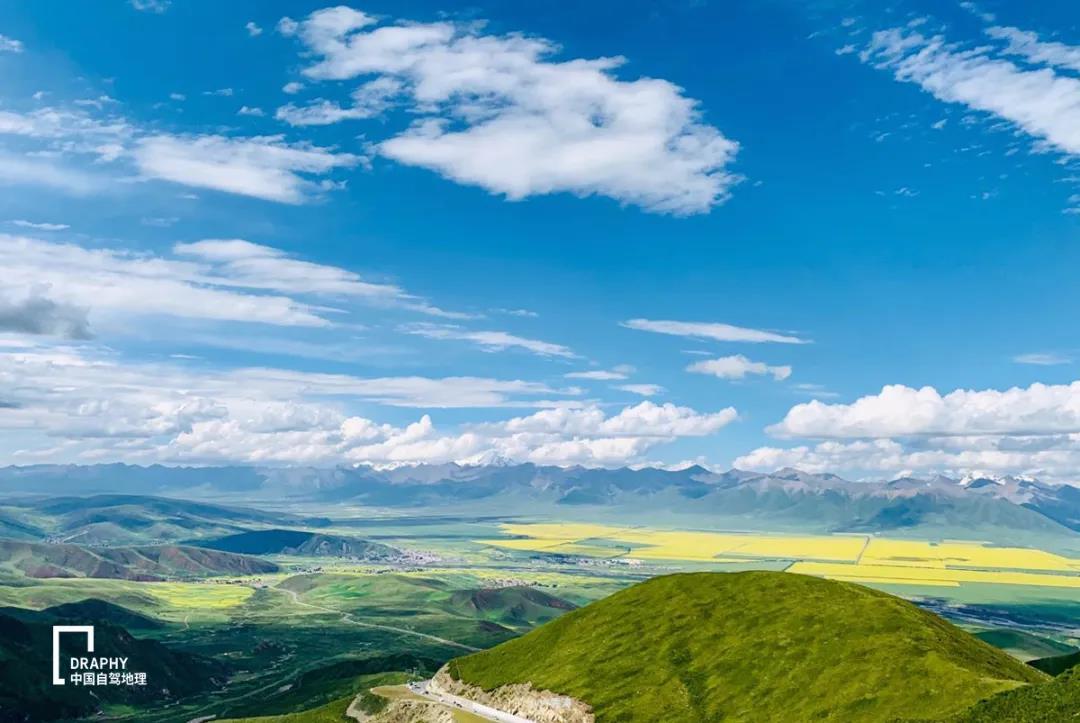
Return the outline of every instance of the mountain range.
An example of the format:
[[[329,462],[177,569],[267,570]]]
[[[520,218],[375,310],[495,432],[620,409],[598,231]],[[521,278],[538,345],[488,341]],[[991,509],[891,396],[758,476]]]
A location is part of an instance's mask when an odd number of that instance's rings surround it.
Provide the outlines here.
[[[0,529],[6,537],[32,539],[34,522],[16,511],[41,504],[41,495],[102,495],[135,494],[248,502],[262,499],[326,504],[347,503],[394,510],[438,509],[459,514],[515,516],[523,512],[568,518],[651,520],[666,516],[689,524],[722,523],[749,527],[783,527],[832,532],[916,531],[934,535],[959,530],[994,537],[995,530],[1073,536],[1080,532],[1080,488],[1019,477],[907,477],[875,482],[854,482],[832,474],[815,474],[787,468],[768,473],[735,470],[716,472],[695,465],[682,469],[615,469],[518,465],[421,465],[382,469],[366,467],[145,467],[115,464],[82,466],[50,465],[0,468],[0,494],[9,498],[0,505]],[[205,523],[205,511],[197,506],[169,512],[168,517],[183,521],[159,536],[163,539],[184,539],[183,526]],[[245,518],[255,512],[237,509],[235,521],[214,516],[218,534],[242,531],[248,522],[281,525],[281,515],[255,520]],[[87,523],[92,515],[72,499],[69,513]],[[326,523],[320,519],[292,520],[308,527]],[[54,500],[51,514],[59,514]]]

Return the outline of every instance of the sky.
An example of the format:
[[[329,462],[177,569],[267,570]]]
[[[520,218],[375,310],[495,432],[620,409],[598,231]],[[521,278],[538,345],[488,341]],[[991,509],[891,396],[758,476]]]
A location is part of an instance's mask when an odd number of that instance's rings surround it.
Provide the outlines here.
[[[1080,13],[1065,2],[602,2],[588,3],[400,1],[334,6],[322,2],[111,0],[76,7],[62,0],[15,0],[0,5],[0,464],[79,463],[302,465],[525,462],[594,466],[705,466],[768,471],[788,466],[870,480],[905,474],[1021,474],[1080,485],[1080,339],[1075,321],[1080,289]]]

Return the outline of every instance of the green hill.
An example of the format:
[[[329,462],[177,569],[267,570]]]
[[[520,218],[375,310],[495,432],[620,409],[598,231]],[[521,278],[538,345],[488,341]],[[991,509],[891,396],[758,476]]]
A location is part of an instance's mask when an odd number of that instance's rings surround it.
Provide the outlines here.
[[[372,561],[386,560],[399,557],[401,552],[390,546],[361,539],[290,529],[270,529],[248,531],[210,540],[191,540],[187,544],[218,550],[236,553],[259,555],[278,554],[307,556],[356,557]]]
[[[470,616],[486,619],[500,624],[514,627],[525,626],[531,627],[552,620],[564,613],[575,608],[574,604],[539,590],[528,587],[513,586],[493,589],[472,589],[456,591],[450,595],[451,608]]]
[[[1074,668],[1047,682],[1001,693],[977,704],[962,713],[948,719],[948,723],[1067,723],[1080,720],[1080,668]]]
[[[591,704],[598,721],[689,723],[716,720],[741,721],[884,721],[896,718],[933,718],[953,714],[992,694],[1047,677],[936,616],[894,596],[857,585],[785,573],[747,572],[681,574],[655,578],[569,613],[528,634],[488,650],[451,661],[448,673],[465,682],[488,690],[523,681]]]
[[[82,577],[154,581],[175,578],[221,575],[243,575],[276,572],[279,566],[267,561],[252,557],[202,548],[171,545],[122,548],[85,548],[77,545],[35,543],[0,540],[0,577],[59,578]]]

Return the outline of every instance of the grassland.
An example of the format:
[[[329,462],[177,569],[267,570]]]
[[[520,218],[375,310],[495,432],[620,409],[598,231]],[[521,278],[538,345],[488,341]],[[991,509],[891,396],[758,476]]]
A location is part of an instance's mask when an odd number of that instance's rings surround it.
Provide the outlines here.
[[[693,723],[709,720],[752,721],[883,721],[898,717],[932,717],[952,714],[993,693],[1046,679],[1044,675],[906,601],[864,587],[803,576],[762,572],[731,574],[699,573],[658,577],[581,609],[491,650],[454,660],[450,674],[487,690],[518,681],[581,699],[593,706],[598,721]]]

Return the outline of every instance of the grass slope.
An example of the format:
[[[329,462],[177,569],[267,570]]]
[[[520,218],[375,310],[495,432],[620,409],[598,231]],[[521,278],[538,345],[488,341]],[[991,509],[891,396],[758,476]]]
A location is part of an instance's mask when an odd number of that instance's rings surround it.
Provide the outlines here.
[[[1001,693],[977,704],[965,712],[948,719],[948,723],[1063,723],[1080,721],[1080,668],[1074,668],[1047,682]]]
[[[488,690],[511,682],[531,682],[537,687],[570,695],[592,705],[598,721],[692,723],[709,720],[756,721],[830,720],[843,721],[884,721],[899,717],[937,717],[955,713],[996,692],[1046,679],[1043,675],[936,616],[894,596],[856,585],[785,573],[749,572],[677,574],[653,579],[572,612],[524,636],[485,651],[451,661],[450,674]]]
[[[0,576],[40,578],[60,578],[81,577],[152,581],[185,577],[196,578],[206,576],[260,574],[278,571],[278,566],[270,562],[252,557],[201,548],[172,545],[123,548],[85,548],[77,545],[35,543],[0,540]]]

